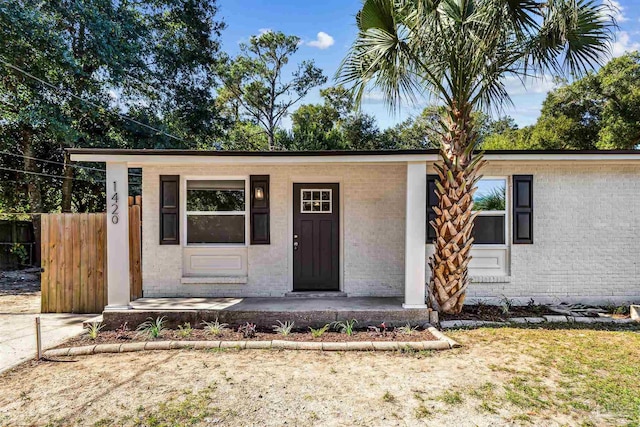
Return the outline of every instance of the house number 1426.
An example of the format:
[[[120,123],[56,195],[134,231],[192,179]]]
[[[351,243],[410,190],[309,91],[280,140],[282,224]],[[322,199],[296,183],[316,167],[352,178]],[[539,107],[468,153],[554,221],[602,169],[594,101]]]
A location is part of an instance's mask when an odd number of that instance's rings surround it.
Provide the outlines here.
[[[117,186],[116,181],[113,181],[113,189],[114,193],[111,198],[112,201],[111,206],[111,222],[116,225],[119,221],[119,212],[118,197]]]

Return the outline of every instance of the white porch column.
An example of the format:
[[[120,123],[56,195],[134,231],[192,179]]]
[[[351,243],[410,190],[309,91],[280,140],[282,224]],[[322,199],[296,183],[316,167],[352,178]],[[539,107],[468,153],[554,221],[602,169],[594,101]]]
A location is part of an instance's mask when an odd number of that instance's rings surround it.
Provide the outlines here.
[[[107,261],[108,283],[108,303],[104,310],[130,309],[129,242],[128,188],[128,165],[124,162],[106,162],[106,189],[107,201],[106,205],[107,219]]]
[[[426,198],[427,194],[426,173],[426,162],[407,162],[406,214],[405,251],[405,295],[404,308],[426,308],[425,299],[426,295],[425,256],[426,214]]]

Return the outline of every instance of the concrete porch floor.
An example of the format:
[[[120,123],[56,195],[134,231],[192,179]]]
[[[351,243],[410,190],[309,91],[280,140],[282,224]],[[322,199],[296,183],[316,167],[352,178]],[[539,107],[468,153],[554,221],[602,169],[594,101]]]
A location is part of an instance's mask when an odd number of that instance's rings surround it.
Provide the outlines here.
[[[165,316],[168,327],[175,327],[186,322],[197,328],[205,321],[212,321],[216,319],[235,327],[246,322],[254,323],[260,328],[270,329],[277,321],[294,321],[297,328],[318,327],[339,320],[357,319],[359,328],[371,325],[379,325],[382,321],[391,326],[409,323],[422,326],[429,323],[429,309],[406,309],[402,307],[402,298],[371,297],[297,298],[285,297],[262,297],[258,298],[142,298],[131,302],[131,310],[106,310],[103,314],[103,322],[108,329],[115,329],[126,321],[131,329],[148,319]]]

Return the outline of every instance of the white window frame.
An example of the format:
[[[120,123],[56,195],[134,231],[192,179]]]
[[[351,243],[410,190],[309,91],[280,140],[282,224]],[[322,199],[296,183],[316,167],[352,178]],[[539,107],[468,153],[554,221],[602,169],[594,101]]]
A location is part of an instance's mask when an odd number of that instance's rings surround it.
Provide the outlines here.
[[[249,244],[249,217],[250,187],[249,176],[245,175],[241,176],[187,176],[183,178],[181,201],[183,208],[181,209],[183,230],[183,247],[222,247],[226,248],[233,247],[247,247]],[[207,181],[244,181],[245,185],[245,202],[243,211],[187,211],[187,193],[188,181],[198,181],[196,180]],[[244,243],[188,243],[187,228],[187,220],[189,215],[214,215],[218,216],[235,215],[244,215],[245,219],[245,239]]]
[[[324,188],[320,189],[316,188],[300,188],[300,214],[329,214],[333,213],[333,198],[332,189],[328,189]],[[321,195],[323,191],[329,192],[329,199],[328,201],[330,205],[330,209],[327,211],[304,211],[303,208],[305,200],[304,201],[303,194],[305,191],[316,192],[320,192]],[[321,198],[319,201],[321,204],[324,202]],[[312,198],[309,202],[313,202]],[[322,210],[322,204],[321,208]]]
[[[478,216],[493,216],[504,215],[504,244],[491,244],[473,243],[473,248],[488,248],[505,249],[509,247],[509,234],[510,214],[509,216],[510,208],[510,202],[511,196],[510,192],[509,177],[505,176],[483,176],[480,180],[503,180],[505,184],[505,211],[472,211],[478,214]]]

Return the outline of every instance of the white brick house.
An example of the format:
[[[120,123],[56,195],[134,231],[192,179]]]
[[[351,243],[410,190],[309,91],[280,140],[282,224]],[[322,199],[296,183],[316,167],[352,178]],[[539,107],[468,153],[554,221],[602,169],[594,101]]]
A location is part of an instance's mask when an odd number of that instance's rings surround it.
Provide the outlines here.
[[[127,168],[142,168],[143,232],[143,291],[145,297],[280,297],[295,292],[337,292],[353,296],[403,297],[405,308],[425,308],[425,286],[429,272],[425,261],[433,248],[429,241],[427,219],[433,196],[428,193],[428,177],[438,157],[436,150],[415,150],[364,152],[254,152],[70,149],[72,160],[107,163],[109,307],[124,307],[129,303],[127,222],[118,218],[121,201],[128,195]],[[577,301],[604,303],[640,301],[640,151],[578,152],[532,151],[528,152],[490,152],[477,197],[498,196],[498,201],[480,213],[470,271],[473,282],[468,291],[468,299],[494,300],[505,297],[525,303],[530,299],[542,302]]]

